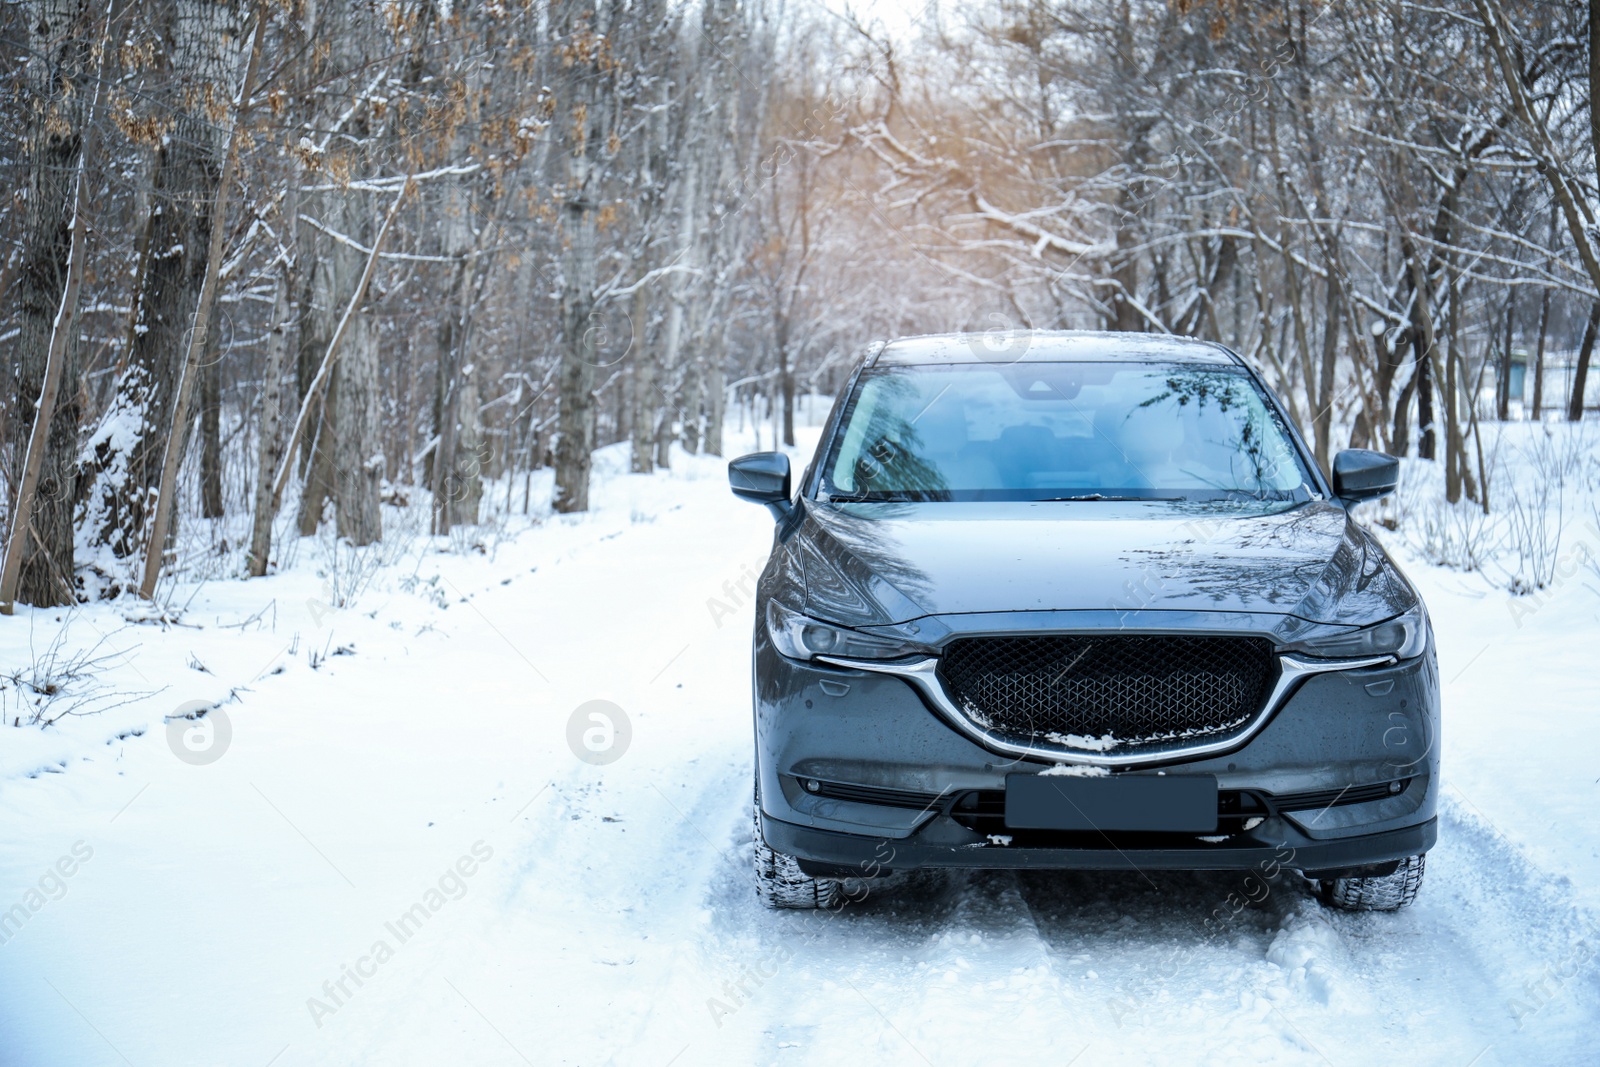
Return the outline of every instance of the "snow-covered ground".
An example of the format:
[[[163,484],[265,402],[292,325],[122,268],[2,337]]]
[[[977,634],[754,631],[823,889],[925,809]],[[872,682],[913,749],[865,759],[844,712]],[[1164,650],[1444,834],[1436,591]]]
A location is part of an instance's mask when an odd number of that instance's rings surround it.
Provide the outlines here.
[[[0,619],[7,723],[40,698],[8,677],[40,668],[63,685],[46,709],[99,712],[0,731],[0,1064],[664,1064],[1265,1062],[1588,1063],[1600,1019],[1599,931],[1600,576],[1578,555],[1546,591],[1515,598],[1481,575],[1434,566],[1400,534],[1386,535],[1429,599],[1445,683],[1445,795],[1440,839],[1419,904],[1398,915],[1328,914],[1293,875],[1261,887],[1233,874],[931,873],[894,879],[838,914],[767,913],[749,883],[749,583],[771,541],[767,514],[729,496],[720,460],[680,456],[671,476],[626,476],[619,451],[601,452],[592,513],[544,520],[479,552],[412,551],[368,571],[307,541],[287,574],[179,589],[179,619],[143,621],[131,601]],[[1576,516],[1565,544],[1600,551],[1600,536]],[[223,700],[210,725],[164,716]]]

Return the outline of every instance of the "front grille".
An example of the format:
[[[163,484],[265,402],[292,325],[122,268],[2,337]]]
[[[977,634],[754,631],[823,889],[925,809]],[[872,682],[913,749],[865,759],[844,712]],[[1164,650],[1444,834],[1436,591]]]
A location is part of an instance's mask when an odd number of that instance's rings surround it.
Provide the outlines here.
[[[937,672],[951,701],[979,725],[1010,740],[1083,750],[1117,750],[1226,735],[1240,729],[1260,710],[1276,678],[1277,666],[1271,642],[1259,637],[1120,635],[1048,635],[968,638],[953,641],[941,657]]]

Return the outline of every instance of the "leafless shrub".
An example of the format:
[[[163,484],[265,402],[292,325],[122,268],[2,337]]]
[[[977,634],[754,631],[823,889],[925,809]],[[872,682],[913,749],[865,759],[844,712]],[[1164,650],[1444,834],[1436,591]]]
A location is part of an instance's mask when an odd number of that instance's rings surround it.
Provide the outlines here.
[[[1480,572],[1516,596],[1548,589],[1555,580],[1577,511],[1600,529],[1600,497],[1594,494],[1600,479],[1599,434],[1588,426],[1512,425],[1497,427],[1486,461],[1494,488],[1493,509],[1488,515],[1477,502],[1465,499],[1453,505],[1445,501],[1440,473],[1435,464],[1407,462],[1399,492],[1372,518],[1377,524],[1397,532],[1430,562],[1466,571]]]
[[[321,564],[317,569],[318,576],[325,579],[333,608],[351,608],[384,571],[417,551],[426,514],[423,508],[416,506],[384,508],[384,538],[368,545],[358,546],[336,535],[333,525],[324,523],[315,541],[320,548]]]
[[[1425,558],[1441,565],[1468,571],[1482,571],[1487,561],[1493,557],[1498,536],[1495,518],[1485,514],[1477,503],[1465,500],[1452,505],[1445,500],[1438,472],[1433,464],[1409,463],[1405,469],[1399,489],[1373,521],[1389,529],[1400,531]]]
[[[28,725],[48,726],[69,715],[95,714],[141,699],[156,692],[132,692],[108,682],[103,675],[123,664],[138,646],[120,649],[110,646],[111,634],[101,634],[93,645],[74,649],[70,639],[71,619],[55,629],[44,649],[33,653],[30,663],[0,672],[0,719],[13,726]]]
[[[1502,480],[1505,487],[1506,540],[1508,551],[1505,557],[1506,587],[1514,594],[1523,595],[1548,586],[1554,577],[1554,569],[1560,552],[1568,500],[1568,483],[1581,471],[1584,457],[1572,447],[1578,434],[1553,434],[1548,426],[1541,426],[1521,450],[1526,467],[1521,478]]]

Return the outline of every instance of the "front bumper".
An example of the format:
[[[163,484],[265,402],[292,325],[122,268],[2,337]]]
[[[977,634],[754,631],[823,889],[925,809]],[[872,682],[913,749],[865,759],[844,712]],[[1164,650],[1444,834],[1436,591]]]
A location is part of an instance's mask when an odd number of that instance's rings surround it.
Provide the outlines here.
[[[787,659],[775,652],[758,626],[755,653],[755,724],[762,816],[768,844],[809,864],[857,868],[864,860],[889,869],[930,866],[1110,869],[1238,869],[1276,858],[1282,866],[1304,870],[1341,870],[1380,864],[1426,851],[1434,843],[1439,764],[1439,684],[1432,646],[1413,660],[1307,676],[1243,744],[1227,752],[1115,772],[1214,774],[1220,790],[1273,797],[1324,792],[1340,800],[1304,810],[1273,810],[1244,831],[1239,821],[1209,837],[1114,835],[1114,843],[1087,838],[1039,840],[1006,831],[1011,845],[992,842],[989,829],[951,818],[948,805],[898,806],[872,802],[871,789],[936,795],[1004,791],[1007,774],[1044,770],[1054,761],[998,754],[957,730],[908,681],[885,674]],[[809,779],[868,787],[860,797],[811,795],[799,784]],[[1397,795],[1363,793],[1376,784],[1404,782]]]
[[[760,823],[764,840],[777,851],[796,857],[807,874],[824,877],[877,877],[895,871],[926,868],[1125,870],[1256,870],[1273,877],[1282,868],[1314,875],[1377,873],[1395,861],[1430,850],[1437,837],[1437,819],[1398,829],[1331,840],[1314,840],[1284,820],[1265,834],[1266,825],[1218,844],[1204,845],[1197,840],[1140,848],[1135,834],[1105,836],[1099,847],[1087,840],[1078,847],[1014,847],[985,840],[963,843],[938,840],[949,835],[942,827],[905,839],[848,834],[793,825],[763,816]]]

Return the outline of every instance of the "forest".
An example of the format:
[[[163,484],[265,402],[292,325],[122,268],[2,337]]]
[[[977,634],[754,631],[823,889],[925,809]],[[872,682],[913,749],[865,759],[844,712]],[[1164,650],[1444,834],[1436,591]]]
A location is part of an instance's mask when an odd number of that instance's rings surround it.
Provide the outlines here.
[[[1490,513],[1501,504],[1483,428],[1496,422],[1582,419],[1600,308],[1597,163],[1600,30],[1588,5],[1555,0],[1020,0],[910,6],[892,20],[807,0],[343,0],[8,0],[0,10],[0,160],[9,193],[0,205],[0,604],[63,605],[157,589],[174,574],[266,575],[284,544],[323,528],[355,547],[382,541],[392,508],[426,503],[431,534],[449,535],[529,508],[533,474],[552,470],[554,513],[588,509],[593,451],[626,441],[634,473],[649,474],[681,451],[719,455],[730,427],[793,444],[797,402],[833,392],[870,342],[907,333],[1061,328],[1167,333],[1214,339],[1241,353],[1279,391],[1320,463],[1350,445],[1438,462],[1449,502]]]

